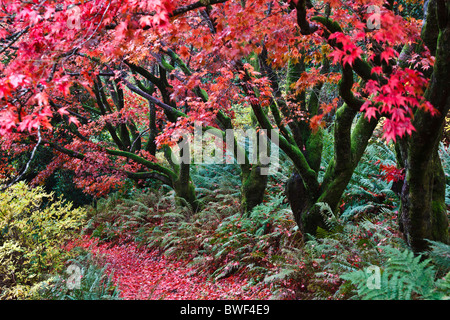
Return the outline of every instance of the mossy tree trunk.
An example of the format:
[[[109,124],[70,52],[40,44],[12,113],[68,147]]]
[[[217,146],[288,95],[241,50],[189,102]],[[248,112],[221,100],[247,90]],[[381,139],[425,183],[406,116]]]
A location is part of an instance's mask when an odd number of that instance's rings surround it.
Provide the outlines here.
[[[232,152],[236,158],[242,158],[245,163],[240,163],[241,175],[241,199],[240,203],[241,207],[241,212],[245,214],[251,211],[256,206],[263,203],[265,191],[267,187],[268,179],[268,175],[261,174],[261,169],[264,167],[259,162],[255,163],[250,163],[248,152],[246,151],[244,147],[238,144],[238,138],[233,132],[234,142],[234,148]],[[210,131],[215,131],[217,135],[221,135],[226,142],[227,137],[224,130],[232,130],[233,126],[230,118],[220,111],[217,115],[217,121],[222,130],[214,128],[209,128]],[[258,160],[260,153],[267,154],[266,150],[262,150],[258,145]]]
[[[189,173],[190,168],[190,164],[180,164],[180,173],[177,179],[173,181],[173,187],[177,197],[178,197],[178,201],[177,201],[179,205],[184,206],[188,204],[193,211],[195,212],[199,210],[199,202],[196,195],[194,182],[192,180]]]
[[[172,172],[170,176],[171,182],[171,186],[174,190],[177,198],[177,203],[181,206],[189,206],[195,213],[200,209],[198,200],[196,195],[194,182],[192,181],[190,173],[190,162],[185,160],[184,153],[187,153],[190,157],[190,143],[185,138],[177,144],[180,146],[180,153],[176,155],[173,154],[172,149],[168,146],[164,146],[164,154],[166,159],[170,165]]]
[[[450,2],[442,0],[430,0],[422,33],[422,39],[435,57],[435,62],[429,85],[425,93],[425,99],[435,107],[439,113],[434,116],[419,109],[415,114],[413,124],[416,129],[411,136],[402,140],[398,148],[398,156],[400,164],[405,168],[405,178],[401,193],[400,225],[407,242],[415,252],[422,252],[428,249],[428,243],[426,239],[448,243],[449,237],[447,210],[445,203],[445,177],[438,151],[446,116],[450,108]]]
[[[323,83],[317,83],[311,91],[296,93],[291,86],[295,83],[306,69],[303,54],[301,58],[290,61],[285,88],[289,101],[280,94],[275,96],[270,106],[273,121],[269,117],[267,111],[258,104],[256,99],[252,100],[252,107],[259,124],[263,128],[269,130],[276,127],[280,130],[277,138],[280,147],[293,162],[295,170],[286,185],[286,194],[291,206],[295,220],[304,236],[308,233],[315,234],[318,227],[326,229],[325,219],[322,215],[322,203],[327,204],[332,211],[336,212],[342,196],[349,181],[367,146],[379,119],[372,118],[369,122],[360,111],[365,100],[354,95],[352,89],[355,74],[364,80],[376,80],[370,71],[371,67],[366,61],[359,59],[351,66],[347,65],[341,69],[342,75],[339,85],[339,93],[344,103],[336,111],[334,125],[335,144],[334,149],[334,156],[326,169],[323,180],[319,181],[318,176],[322,159],[323,145],[323,130],[320,126],[315,130],[310,127],[309,122],[296,118],[292,110],[288,109],[289,102],[296,103],[310,118],[321,113],[319,95]],[[341,30],[339,25],[324,17],[317,17],[316,21],[324,25],[324,37]],[[276,75],[266,66],[261,69],[272,82],[273,92],[279,92],[279,84]],[[302,35],[313,32],[318,28],[310,28],[304,23],[299,23]],[[324,59],[321,72],[328,73],[328,62]],[[283,119],[290,119],[286,125]],[[298,1],[299,6],[305,3]],[[245,92],[249,95],[250,88]]]
[[[336,119],[334,125],[335,138],[334,155],[328,166],[321,184],[317,183],[318,188],[312,188],[307,184],[299,173],[295,172],[289,180],[286,186],[286,193],[294,215],[295,220],[304,234],[315,234],[318,228],[327,229],[325,218],[322,214],[321,204],[327,204],[332,211],[336,213],[343,194],[352,176],[354,171],[362,156],[372,135],[377,123],[375,119],[368,121],[365,117],[361,116],[356,120],[356,124],[352,127],[352,123],[358,113],[345,104],[336,111]]]
[[[257,164],[253,164],[248,170],[243,170],[241,178],[242,183],[241,190],[241,210],[245,213],[250,212],[253,208],[262,203],[263,203],[265,191],[267,187],[268,180],[268,176],[261,174],[261,166]]]
[[[411,158],[409,155],[406,165],[406,176],[401,193],[401,206],[399,218],[400,229],[404,236],[407,243],[414,251],[418,253],[426,251],[429,245],[426,239],[448,243],[449,237],[447,210],[445,202],[445,177],[441,162],[437,150],[435,150],[428,161],[416,159],[410,162]],[[407,150],[412,153],[411,147]]]

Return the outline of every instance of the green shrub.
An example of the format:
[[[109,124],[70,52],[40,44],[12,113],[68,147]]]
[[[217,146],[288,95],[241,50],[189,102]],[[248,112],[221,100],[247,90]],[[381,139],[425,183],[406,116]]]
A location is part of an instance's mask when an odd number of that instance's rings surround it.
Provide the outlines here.
[[[41,187],[31,188],[21,181],[0,193],[0,276],[0,299],[19,299],[27,297],[32,287],[45,279],[48,274],[63,269],[64,261],[71,256],[64,249],[65,241],[72,238],[80,229],[84,220],[85,211],[81,208],[73,209],[71,203],[64,202],[60,199],[54,199],[53,195],[45,193]]]

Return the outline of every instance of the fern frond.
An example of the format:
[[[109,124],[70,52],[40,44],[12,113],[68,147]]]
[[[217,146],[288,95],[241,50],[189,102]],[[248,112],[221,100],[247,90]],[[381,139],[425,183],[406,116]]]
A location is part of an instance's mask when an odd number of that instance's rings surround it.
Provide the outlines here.
[[[367,270],[359,270],[341,275],[342,279],[349,281],[356,285],[357,291],[357,296],[362,299],[367,299],[371,300],[376,299],[402,300],[419,299],[428,299],[432,297],[436,297],[435,270],[430,263],[431,259],[424,259],[420,256],[415,256],[413,252],[409,250],[401,251],[395,248],[383,246],[382,248],[387,259],[384,267],[378,267],[380,271],[378,275]],[[377,286],[370,285],[373,280],[379,281]]]
[[[281,271],[275,274],[268,276],[265,277],[264,280],[265,283],[270,283],[277,282],[283,280],[284,280],[290,277],[295,273],[297,272],[297,269],[282,269]]]
[[[434,263],[444,272],[450,272],[450,245],[445,244],[441,242],[434,241],[428,240],[428,241],[431,245],[430,247],[429,254]]]

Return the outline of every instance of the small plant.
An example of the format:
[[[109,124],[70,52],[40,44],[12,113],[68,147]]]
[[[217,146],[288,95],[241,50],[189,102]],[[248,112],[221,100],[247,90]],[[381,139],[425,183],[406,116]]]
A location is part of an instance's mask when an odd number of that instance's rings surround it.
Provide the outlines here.
[[[430,244],[430,250],[429,255],[432,260],[438,269],[438,274],[444,274],[450,272],[450,245],[445,244],[441,242],[432,241],[428,240]]]

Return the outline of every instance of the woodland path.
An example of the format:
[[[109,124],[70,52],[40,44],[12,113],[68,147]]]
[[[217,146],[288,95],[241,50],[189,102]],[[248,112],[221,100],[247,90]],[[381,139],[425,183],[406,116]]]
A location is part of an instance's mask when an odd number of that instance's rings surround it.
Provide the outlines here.
[[[271,291],[267,288],[250,286],[245,278],[233,275],[216,281],[207,279],[206,275],[199,274],[197,270],[189,266],[186,261],[175,261],[167,258],[156,251],[141,250],[136,243],[131,242],[116,245],[106,244],[99,244],[92,239],[85,237],[82,241],[76,244],[89,250],[101,265],[107,264],[106,272],[113,275],[114,282],[119,287],[121,299],[130,300],[251,300],[260,300],[269,299]]]

